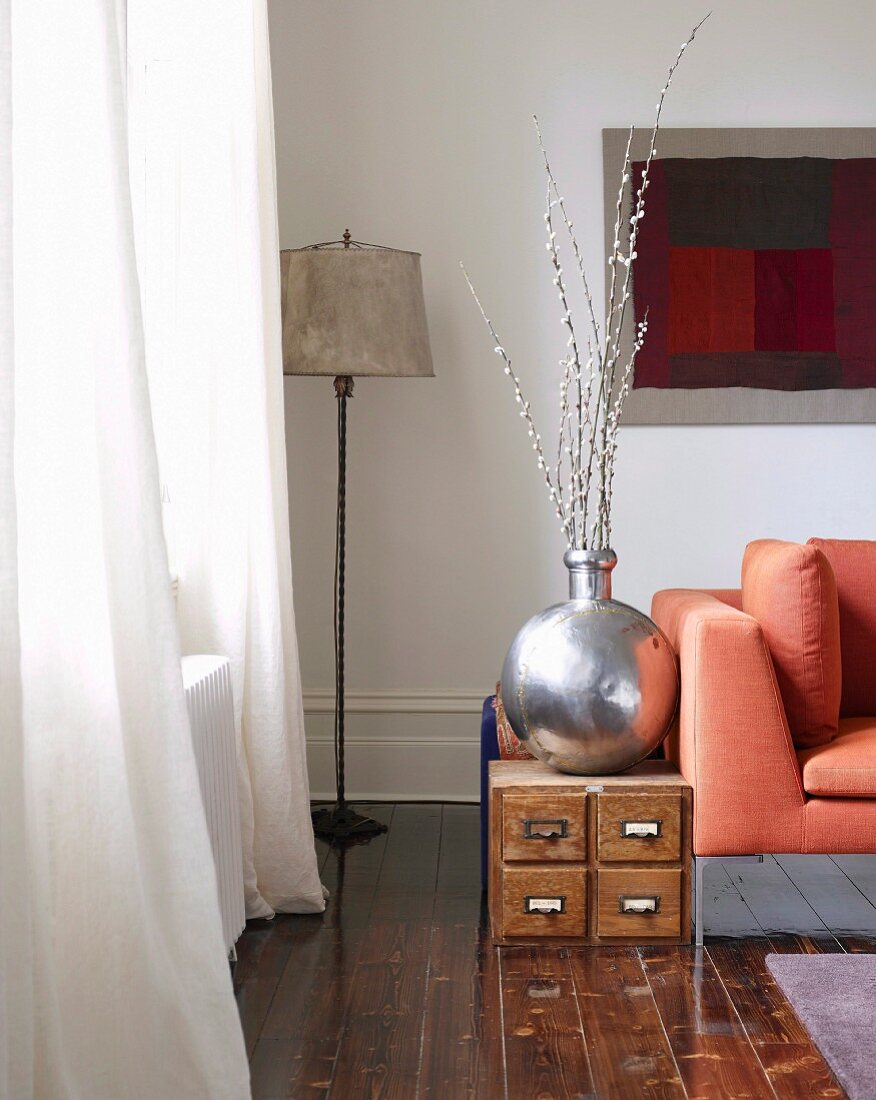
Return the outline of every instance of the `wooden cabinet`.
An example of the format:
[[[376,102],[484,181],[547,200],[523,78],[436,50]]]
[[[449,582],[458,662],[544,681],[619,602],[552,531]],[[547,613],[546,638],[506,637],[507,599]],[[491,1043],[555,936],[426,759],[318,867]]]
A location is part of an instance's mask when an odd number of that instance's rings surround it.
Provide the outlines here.
[[[670,763],[649,760],[617,776],[583,777],[564,775],[537,761],[495,761],[490,764],[490,864],[489,897],[492,934],[497,943],[540,942],[598,944],[648,943],[681,944],[690,943],[691,789]]]

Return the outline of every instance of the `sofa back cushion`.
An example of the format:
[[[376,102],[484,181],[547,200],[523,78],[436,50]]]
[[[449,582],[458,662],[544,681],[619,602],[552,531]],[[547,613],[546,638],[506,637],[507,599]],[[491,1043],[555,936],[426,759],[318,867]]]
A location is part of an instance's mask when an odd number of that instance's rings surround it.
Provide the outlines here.
[[[822,552],[830,563],[835,575],[839,607],[840,641],[842,660],[842,693],[840,711],[842,718],[876,717],[876,541],[860,540],[838,540],[811,538],[808,543]]]
[[[841,689],[841,666],[839,612],[836,583],[826,556],[816,546],[771,540],[758,540],[747,545],[742,566],[742,610],[760,623],[772,658],[792,737],[798,749],[827,744],[837,734]]]

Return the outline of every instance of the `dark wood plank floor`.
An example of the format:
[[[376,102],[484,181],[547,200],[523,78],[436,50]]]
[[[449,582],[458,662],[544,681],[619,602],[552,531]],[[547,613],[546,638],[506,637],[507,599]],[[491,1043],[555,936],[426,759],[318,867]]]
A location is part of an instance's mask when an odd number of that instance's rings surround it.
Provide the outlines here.
[[[876,952],[876,857],[780,857],[730,872],[719,866],[708,870],[706,908],[709,931],[705,948],[492,948],[480,894],[478,807],[463,805],[398,804],[367,807],[367,811],[390,825],[387,834],[342,851],[319,845],[323,881],[332,893],[326,914],[250,922],[239,944],[235,983],[250,1059],[255,1100],[426,1100],[582,1100],[635,1097],[712,1100],[843,1096],[842,1090],[765,968],[770,952]]]

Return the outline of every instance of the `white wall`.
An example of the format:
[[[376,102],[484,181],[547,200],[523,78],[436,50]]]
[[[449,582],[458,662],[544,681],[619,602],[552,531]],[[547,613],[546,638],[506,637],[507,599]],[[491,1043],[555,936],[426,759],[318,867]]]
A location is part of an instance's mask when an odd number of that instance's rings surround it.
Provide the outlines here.
[[[435,380],[359,380],[350,410],[348,586],[349,789],[352,793],[404,797],[474,797],[477,789],[477,700],[492,688],[510,638],[529,614],[565,595],[562,539],[549,509],[507,384],[457,268],[463,258],[523,376],[545,437],[553,430],[562,336],[542,235],[543,178],[529,118],[537,111],[602,300],[601,127],[649,123],[667,63],[708,4],[694,0],[270,0],[281,239],[286,248],[339,237],[347,225],[357,238],[421,252],[436,371]],[[876,426],[629,427],[622,432],[616,481],[615,595],[647,610],[654,590],[667,586],[734,585],[745,541],[769,535],[801,540],[813,533],[876,538]],[[876,7],[870,0],[720,0],[674,81],[664,122],[671,126],[874,126]],[[286,407],[296,601],[315,795],[330,790],[331,719],[325,693],[332,685],[331,612],[335,470],[335,406],[330,379],[286,379]]]

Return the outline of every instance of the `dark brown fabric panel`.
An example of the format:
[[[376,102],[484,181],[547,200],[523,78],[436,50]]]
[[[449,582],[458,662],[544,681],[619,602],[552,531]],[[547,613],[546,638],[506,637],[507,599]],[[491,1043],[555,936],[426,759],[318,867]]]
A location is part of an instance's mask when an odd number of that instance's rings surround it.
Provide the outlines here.
[[[813,390],[839,388],[843,383],[841,362],[836,355],[816,353],[778,352],[696,353],[680,354],[670,357],[670,387],[687,389],[739,387],[779,390]]]
[[[823,158],[743,158],[693,159],[671,158],[663,161],[668,199],[669,238],[671,245],[767,249],[825,248],[830,246],[829,232],[831,201],[831,161]]]

